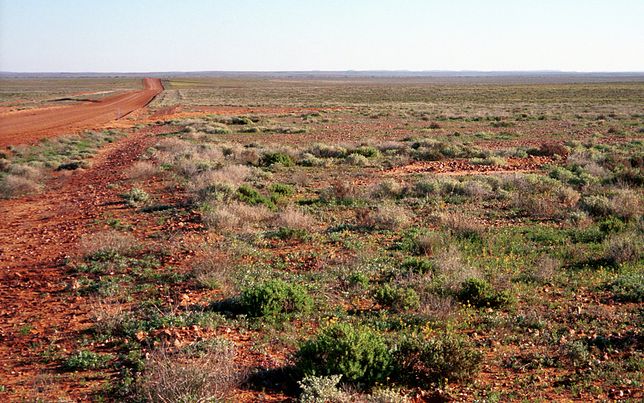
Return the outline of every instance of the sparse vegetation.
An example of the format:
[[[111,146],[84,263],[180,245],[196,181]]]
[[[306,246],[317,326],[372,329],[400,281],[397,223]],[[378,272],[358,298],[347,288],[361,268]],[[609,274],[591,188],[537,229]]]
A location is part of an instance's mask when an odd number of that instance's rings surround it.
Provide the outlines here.
[[[209,401],[282,400],[396,402],[421,399],[483,401],[641,399],[642,229],[642,120],[640,83],[515,84],[444,82],[366,79],[358,85],[314,78],[271,80],[260,78],[167,79],[165,92],[149,106],[159,121],[149,125],[144,136],[103,132],[8,149],[0,155],[0,190],[4,199],[0,209],[7,224],[1,258],[7,255],[8,283],[18,295],[43,305],[52,318],[33,315],[34,309],[14,309],[2,331],[27,365],[33,357],[56,365],[33,365],[25,371],[57,369],[53,383],[64,382],[77,400],[95,396],[117,401]],[[98,158],[89,158],[110,141],[117,141]],[[39,270],[13,269],[24,261]]]

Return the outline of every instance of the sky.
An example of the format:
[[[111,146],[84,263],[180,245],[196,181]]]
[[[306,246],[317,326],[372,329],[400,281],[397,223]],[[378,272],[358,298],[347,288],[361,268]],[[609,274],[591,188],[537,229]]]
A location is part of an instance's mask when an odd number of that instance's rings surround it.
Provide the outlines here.
[[[414,71],[443,70],[514,71],[525,70],[596,71],[644,71],[644,0],[167,0],[0,0],[0,71],[25,72],[127,72],[208,71],[410,70]]]

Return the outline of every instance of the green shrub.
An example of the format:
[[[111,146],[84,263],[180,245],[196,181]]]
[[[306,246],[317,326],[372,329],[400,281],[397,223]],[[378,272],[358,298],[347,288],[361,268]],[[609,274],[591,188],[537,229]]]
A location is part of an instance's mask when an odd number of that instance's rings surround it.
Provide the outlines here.
[[[354,153],[348,155],[345,159],[346,162],[351,165],[360,166],[365,166],[369,165],[369,159],[366,157],[362,155]]]
[[[380,156],[380,151],[374,147],[366,146],[361,146],[352,151],[352,153],[361,155],[368,158],[375,158],[379,156]]]
[[[364,288],[368,287],[370,280],[368,275],[362,272],[355,272],[348,276],[347,280],[350,286],[358,286]]]
[[[237,190],[236,194],[239,201],[246,203],[253,206],[264,205],[270,208],[274,208],[275,206],[274,202],[269,198],[263,195],[256,189],[249,185],[245,184],[240,186]]]
[[[599,227],[600,231],[606,234],[617,233],[622,231],[625,227],[625,223],[620,219],[616,217],[609,217],[599,223]]]
[[[252,316],[276,316],[281,314],[304,313],[310,311],[313,303],[312,299],[308,294],[305,288],[301,286],[290,284],[280,280],[272,280],[247,288],[242,291],[241,298],[242,305],[247,313]]]
[[[230,124],[237,125],[248,125],[253,124],[253,120],[247,117],[243,116],[239,116],[235,117],[230,118]]]
[[[513,303],[513,297],[506,291],[496,291],[489,283],[484,280],[476,278],[470,278],[463,283],[457,297],[461,302],[470,304],[477,307],[503,307]]]
[[[612,206],[610,200],[604,196],[600,196],[593,195],[585,197],[581,200],[581,207],[587,212],[591,215],[597,217],[606,217],[612,213]]]
[[[100,354],[87,350],[80,350],[67,358],[63,363],[63,367],[65,370],[72,371],[96,369],[102,369],[107,367],[109,363],[113,358],[113,356],[108,354]]]
[[[310,233],[306,229],[300,228],[283,227],[279,227],[277,230],[268,232],[267,237],[274,238],[284,240],[294,240],[305,241],[311,238]]]
[[[397,287],[386,284],[377,288],[374,293],[374,297],[380,305],[389,307],[395,311],[402,311],[410,309],[417,309],[420,305],[420,299],[415,290],[411,288]]]
[[[621,275],[611,283],[610,282],[609,288],[614,294],[616,299],[627,302],[644,302],[644,273],[639,272],[637,273],[630,273]]]
[[[293,166],[294,162],[292,158],[287,154],[279,152],[269,153],[264,154],[259,162],[263,166],[271,166],[277,164],[287,167]]]
[[[348,323],[337,323],[322,330],[315,339],[309,340],[302,345],[297,356],[298,367],[307,375],[342,375],[346,381],[367,386],[386,381],[393,371],[393,359],[392,354],[383,336],[368,328],[362,327],[354,327]]]
[[[281,197],[286,197],[290,196],[294,194],[294,189],[291,185],[280,183],[275,183],[271,185],[270,184],[269,190],[271,193],[277,195]]]
[[[401,266],[403,270],[418,274],[425,274],[430,272],[434,269],[431,261],[427,259],[415,257],[409,257],[404,260]]]
[[[445,334],[427,339],[415,335],[401,340],[400,350],[396,355],[398,359],[398,371],[407,383],[414,385],[422,385],[428,382],[437,382],[446,380],[453,381],[458,381],[470,379],[475,376],[478,371],[481,362],[482,356],[467,339],[456,335]]]

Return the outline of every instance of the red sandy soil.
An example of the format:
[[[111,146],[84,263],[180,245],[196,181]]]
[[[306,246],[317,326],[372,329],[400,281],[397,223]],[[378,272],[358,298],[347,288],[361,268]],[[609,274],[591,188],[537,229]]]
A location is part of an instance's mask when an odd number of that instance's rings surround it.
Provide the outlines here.
[[[98,102],[86,103],[62,107],[50,108],[42,108],[24,111],[11,112],[0,114],[0,147],[28,143],[66,131],[71,131],[100,125],[111,121],[120,119],[134,111],[144,107],[152,101],[156,95],[163,91],[163,86],[160,79],[147,78],[143,80],[144,90],[130,91],[116,95],[105,97]]]
[[[0,402],[23,399],[32,400],[35,396],[34,382],[40,374],[51,373],[54,365],[44,363],[41,355],[43,348],[52,343],[65,346],[72,346],[80,331],[88,327],[88,312],[91,308],[85,298],[77,297],[66,291],[69,286],[65,268],[65,257],[76,249],[78,240],[82,235],[96,231],[96,220],[111,212],[122,214],[123,206],[119,201],[118,190],[109,188],[109,184],[124,178],[123,171],[135,161],[144,150],[156,141],[156,132],[177,130],[173,126],[146,128],[104,148],[93,160],[92,168],[74,175],[52,179],[46,192],[22,198],[0,201],[0,314],[0,384],[5,387],[5,393],[0,392]],[[76,399],[84,400],[89,387],[64,381],[56,381],[54,396],[72,396]]]
[[[408,165],[392,168],[385,173],[391,175],[401,175],[417,173],[428,173],[457,175],[461,174],[475,174],[515,172],[525,172],[538,171],[546,164],[550,164],[556,162],[550,157],[543,157],[532,156],[525,158],[507,158],[505,164],[496,166],[494,165],[477,165],[463,159],[455,159],[440,161],[422,161],[414,162]]]

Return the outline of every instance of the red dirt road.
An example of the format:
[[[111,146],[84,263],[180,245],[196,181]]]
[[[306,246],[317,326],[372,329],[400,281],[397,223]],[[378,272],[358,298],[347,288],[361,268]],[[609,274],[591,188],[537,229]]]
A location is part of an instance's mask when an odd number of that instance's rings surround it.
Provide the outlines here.
[[[91,168],[68,177],[62,176],[48,183],[47,191],[18,199],[0,200],[0,297],[0,387],[0,401],[87,401],[92,384],[60,371],[56,361],[43,360],[43,352],[49,345],[69,349],[82,331],[89,326],[88,312],[92,309],[92,303],[87,298],[70,294],[66,289],[70,281],[64,261],[65,256],[74,253],[80,236],[105,229],[102,219],[114,215],[121,217],[128,214],[120,202],[119,191],[109,185],[126,178],[125,170],[135,162],[144,150],[154,144],[158,134],[172,131],[175,127],[166,126],[159,128],[150,128],[132,133],[116,142],[108,145],[93,158]],[[39,391],[41,379],[49,380],[44,391]]]
[[[147,105],[164,89],[160,79],[147,78],[143,80],[144,90],[131,91],[103,98],[99,102],[87,103],[63,107],[45,108],[0,114],[0,147],[28,143],[59,133],[64,130],[75,130],[92,127],[122,118],[130,113]]]

